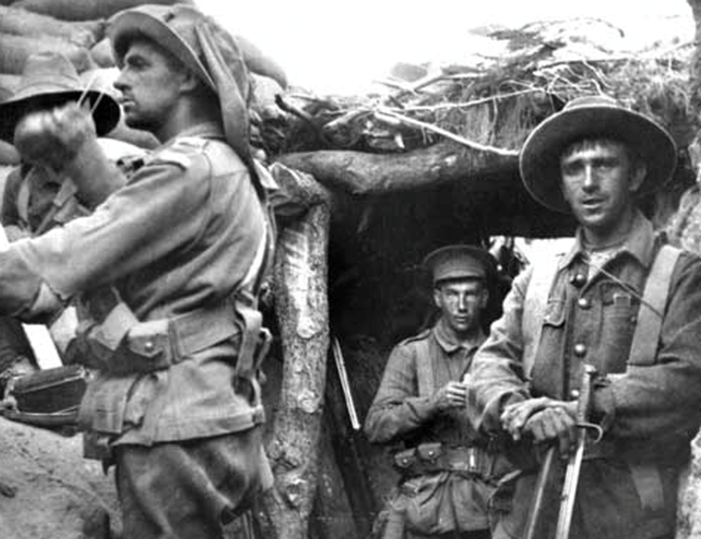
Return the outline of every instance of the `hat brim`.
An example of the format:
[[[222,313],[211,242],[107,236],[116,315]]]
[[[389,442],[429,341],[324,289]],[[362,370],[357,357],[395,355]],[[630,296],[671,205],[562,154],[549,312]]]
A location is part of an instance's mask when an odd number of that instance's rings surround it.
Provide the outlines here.
[[[636,194],[640,195],[650,193],[670,180],[676,167],[677,159],[676,144],[666,131],[655,122],[636,112],[614,106],[597,105],[566,109],[551,116],[534,129],[525,142],[519,160],[520,171],[523,183],[533,198],[550,209],[565,213],[571,213],[569,205],[563,197],[561,186],[560,156],[569,144],[585,138],[610,138],[627,143],[637,152],[647,165],[647,174]]]
[[[48,109],[61,106],[70,101],[78,101],[84,93],[83,91],[68,90],[64,91],[53,91],[45,93],[37,93],[27,97],[18,96],[0,103],[0,139],[13,144],[15,129],[30,104],[38,102]],[[105,136],[117,126],[121,113],[120,107],[114,98],[107,93],[95,90],[88,90],[84,98],[91,103],[92,114],[98,137]]]
[[[169,52],[178,59],[198,76],[212,89],[216,91],[216,85],[195,52],[190,45],[186,42],[165,23],[147,11],[154,6],[149,5],[147,9],[135,8],[117,13],[111,20],[107,30],[107,34],[112,45],[113,54],[117,64],[121,69],[124,64],[124,57],[132,40],[139,35],[145,36]]]

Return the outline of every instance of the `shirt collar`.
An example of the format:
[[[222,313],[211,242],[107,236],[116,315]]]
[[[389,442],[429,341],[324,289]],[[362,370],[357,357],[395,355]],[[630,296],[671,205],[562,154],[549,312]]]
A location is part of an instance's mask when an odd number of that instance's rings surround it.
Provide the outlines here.
[[[451,333],[446,330],[443,323],[443,319],[441,318],[432,330],[433,335],[441,348],[448,354],[452,354],[461,348],[468,350],[475,348],[482,344],[486,338],[482,330],[480,329],[479,333],[475,338],[464,341],[456,340]]]
[[[654,230],[651,222],[643,216],[639,210],[635,210],[634,221],[629,235],[621,247],[620,252],[625,252],[629,254],[639,261],[644,267],[649,267],[652,262],[654,253],[655,237]],[[570,265],[577,256],[581,256],[585,251],[583,239],[583,232],[581,226],[577,231],[575,242],[569,252],[562,257],[559,263],[560,270]]]

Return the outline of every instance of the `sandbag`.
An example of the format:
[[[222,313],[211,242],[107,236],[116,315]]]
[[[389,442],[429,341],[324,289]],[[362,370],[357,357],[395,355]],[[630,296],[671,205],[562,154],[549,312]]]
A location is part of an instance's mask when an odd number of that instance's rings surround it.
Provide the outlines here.
[[[11,94],[15,92],[21,80],[21,76],[17,74],[0,73],[0,98],[4,99],[3,95],[5,91]]]
[[[19,0],[12,5],[33,12],[52,16],[60,19],[77,21],[81,20],[104,19],[108,18],[119,11],[148,3],[170,5],[178,3],[195,4],[190,0]]]
[[[13,7],[0,7],[0,33],[29,36],[49,36],[58,37],[80,46],[88,48],[104,37],[106,23],[102,21],[93,21],[71,22],[62,21],[50,16],[34,13]]]
[[[133,129],[125,125],[123,115],[116,127],[109,133],[105,135],[108,138],[114,139],[129,143],[143,149],[150,150],[157,147],[161,144],[154,135],[146,131]],[[119,75],[119,68],[98,68],[83,72],[80,76],[82,81],[93,89],[102,91],[117,98],[120,93],[114,88],[113,83]]]
[[[109,38],[104,38],[94,45],[90,50],[90,54],[95,64],[101,68],[106,68],[115,67],[116,63],[113,56],[111,44]]]
[[[285,93],[284,89],[276,80],[269,77],[258,75],[251,73],[252,83],[251,87],[252,93],[252,106],[260,112],[269,108],[276,108],[281,117],[283,114],[276,104],[276,96],[280,95]]]
[[[21,74],[27,57],[36,53],[49,51],[62,54],[71,61],[79,73],[95,66],[87,48],[76,45],[65,40],[53,37],[20,36],[0,33],[0,73]]]

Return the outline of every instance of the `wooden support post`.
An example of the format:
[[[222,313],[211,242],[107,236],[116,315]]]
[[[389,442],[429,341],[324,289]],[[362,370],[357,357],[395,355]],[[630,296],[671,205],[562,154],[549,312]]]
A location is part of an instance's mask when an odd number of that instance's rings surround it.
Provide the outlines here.
[[[263,500],[271,530],[265,530],[265,538],[307,539],[309,519],[316,490],[319,464],[320,437],[329,342],[329,324],[327,290],[327,252],[329,228],[329,206],[326,191],[307,174],[291,175],[284,176],[282,181],[293,183],[281,186],[284,193],[308,209],[280,231],[275,268],[275,306],[281,335],[284,363],[280,403],[273,421],[273,437],[267,449],[275,477],[275,485]]]

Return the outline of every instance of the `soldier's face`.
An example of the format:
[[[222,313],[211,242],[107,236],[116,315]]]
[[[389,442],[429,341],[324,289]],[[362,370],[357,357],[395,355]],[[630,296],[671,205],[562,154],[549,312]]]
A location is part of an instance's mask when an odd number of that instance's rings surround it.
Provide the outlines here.
[[[129,127],[150,131],[160,138],[159,134],[172,118],[178,99],[181,93],[184,74],[175,61],[164,51],[148,40],[134,40],[130,45],[124,59],[124,64],[119,76],[114,85],[121,93],[120,102],[124,114],[125,122]]]
[[[434,300],[437,307],[441,310],[443,318],[447,326],[451,330],[459,337],[463,337],[477,330],[480,326],[482,313],[487,303],[488,295],[483,283],[477,279],[450,281],[440,284],[434,289]]]
[[[632,206],[633,194],[639,187],[645,175],[645,169],[643,165],[635,166],[623,143],[609,140],[593,140],[578,143],[567,150],[560,159],[560,166],[563,194],[578,221],[586,231],[602,239],[616,235],[627,221]]]

